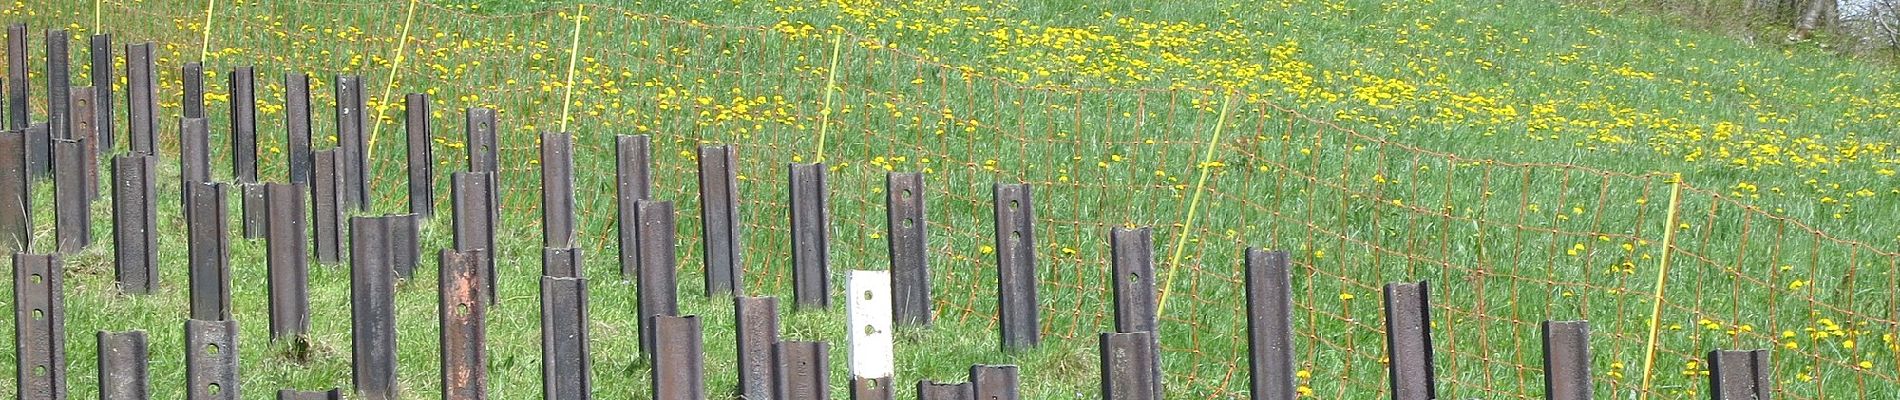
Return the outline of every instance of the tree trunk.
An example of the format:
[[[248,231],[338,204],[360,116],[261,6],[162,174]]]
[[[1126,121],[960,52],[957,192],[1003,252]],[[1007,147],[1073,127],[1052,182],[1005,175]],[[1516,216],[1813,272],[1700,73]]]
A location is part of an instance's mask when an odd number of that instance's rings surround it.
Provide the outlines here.
[[[1795,31],[1790,36],[1791,41],[1805,40],[1811,37],[1814,30],[1834,26],[1839,17],[1839,5],[1838,0],[1812,0],[1805,6],[1801,18],[1795,23]]]

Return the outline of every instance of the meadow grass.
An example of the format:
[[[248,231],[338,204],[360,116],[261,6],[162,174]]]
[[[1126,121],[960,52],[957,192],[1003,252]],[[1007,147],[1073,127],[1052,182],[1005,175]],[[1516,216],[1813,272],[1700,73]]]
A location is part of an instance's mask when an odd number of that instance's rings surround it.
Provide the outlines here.
[[[1288,250],[1294,257],[1300,385],[1314,398],[1372,398],[1385,393],[1379,286],[1386,282],[1431,279],[1442,398],[1498,398],[1542,395],[1537,320],[1592,320],[1598,395],[1625,398],[1638,393],[1653,279],[1665,229],[1677,229],[1653,394],[1661,398],[1696,398],[1706,381],[1702,352],[1715,348],[1772,348],[1783,398],[1895,396],[1893,229],[1874,222],[1894,211],[1885,113],[1896,107],[1892,72],[1793,50],[1762,49],[1646,19],[1531,1],[1380,3],[1348,0],[1315,2],[1036,3],[670,2],[589,6],[583,26],[569,131],[575,132],[580,244],[590,279],[595,391],[602,398],[645,398],[647,365],[635,353],[633,288],[616,274],[612,135],[652,134],[655,198],[677,202],[682,312],[704,317],[709,389],[723,395],[736,383],[730,299],[702,296],[693,147],[700,143],[736,144],[748,294],[790,297],[785,163],[814,161],[833,38],[843,37],[825,155],[831,173],[833,269],[886,269],[882,183],[886,171],[926,171],[937,324],[898,330],[898,383],[960,380],[970,364],[1019,364],[1029,398],[1095,397],[1095,333],[1112,329],[1106,239],[1111,226],[1156,226],[1157,265],[1178,268],[1161,330],[1170,397],[1245,397],[1245,327],[1239,255],[1246,245]],[[421,2],[394,88],[433,94],[439,217],[423,227],[425,254],[449,245],[446,171],[465,169],[460,109],[484,105],[501,111],[502,215],[497,238],[500,304],[488,310],[492,392],[496,398],[534,397],[539,390],[537,133],[560,126],[574,8],[566,2]],[[227,143],[223,71],[234,65],[258,65],[262,176],[277,182],[284,174],[281,70],[312,72],[318,148],[333,144],[331,73],[364,74],[372,94],[381,93],[408,1],[221,3],[213,11],[207,81],[214,143]],[[155,397],[180,397],[185,247],[175,179],[160,178],[162,294],[124,297],[112,289],[109,225],[95,224],[99,244],[68,258],[68,341],[74,394],[97,391],[92,331],[142,329],[151,334]],[[242,326],[243,397],[263,397],[278,389],[349,385],[348,265],[312,266],[310,360],[294,362],[266,338],[263,242],[235,241],[234,314]],[[1034,183],[1044,346],[1015,354],[997,350],[989,189],[993,182]],[[160,44],[162,176],[176,176],[177,67],[200,57],[203,3],[104,2],[102,21],[121,43],[151,40]],[[435,283],[430,260],[397,292],[398,356],[405,397],[437,396]],[[400,106],[377,100],[372,215],[403,211]],[[842,395],[846,376],[843,309],[797,313],[785,308],[784,337],[832,341],[832,392]],[[93,2],[10,5],[0,16],[90,35]],[[1685,172],[1689,183],[1674,226],[1666,220],[1670,184],[1661,171]],[[1201,167],[1212,171],[1192,229],[1182,228]],[[1211,163],[1201,163],[1222,106],[1231,110]],[[35,210],[39,243],[51,244],[50,208]],[[228,180],[228,147],[214,144],[214,176]],[[1183,259],[1167,262],[1185,229]]]

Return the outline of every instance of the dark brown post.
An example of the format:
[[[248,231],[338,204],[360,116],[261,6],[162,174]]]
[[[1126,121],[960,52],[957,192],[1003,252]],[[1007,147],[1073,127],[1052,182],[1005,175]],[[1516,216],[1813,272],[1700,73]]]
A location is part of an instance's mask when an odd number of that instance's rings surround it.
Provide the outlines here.
[[[229,263],[229,235],[228,204],[225,191],[227,184],[196,182],[186,186],[188,246],[189,282],[191,305],[191,318],[209,321],[223,321],[231,318],[231,269]]]
[[[1590,373],[1591,360],[1589,350],[1589,329],[1587,321],[1544,321],[1541,325],[1544,357],[1546,400],[1592,400],[1593,394]]]
[[[721,293],[740,294],[744,293],[742,245],[738,208],[738,194],[735,168],[736,157],[734,147],[727,145],[701,145],[698,149],[698,176],[705,273],[704,293],[708,296]]]
[[[928,235],[925,208],[925,188],[923,174],[914,172],[894,172],[886,174],[887,229],[890,269],[893,276],[893,316],[899,325],[927,326],[932,323],[933,311],[928,251]]]
[[[63,285],[64,268],[60,256],[51,254],[39,255],[16,252],[13,257],[13,282],[14,286],[16,378],[21,399],[47,399],[62,400],[67,398],[67,374]]]
[[[790,219],[792,239],[793,288],[796,308],[828,308],[831,303],[830,297],[829,250],[829,219],[828,194],[825,181],[826,167],[823,163],[795,164],[789,165]]]
[[[1432,400],[1436,398],[1436,389],[1430,329],[1429,290],[1427,282],[1422,281],[1416,284],[1392,283],[1385,286],[1385,307],[1387,330],[1387,353],[1390,361],[1388,367],[1393,400]]]
[[[267,261],[271,340],[293,337],[307,333],[309,320],[308,297],[308,249],[302,234],[306,229],[302,212],[304,206],[302,186],[293,184],[271,183],[264,185],[266,210],[269,216],[267,227]]]
[[[434,188],[433,177],[434,165],[430,116],[431,111],[428,94],[412,93],[405,96],[405,131],[407,138],[407,147],[409,203],[409,212],[425,220],[432,219],[434,215]]]
[[[1296,360],[1291,341],[1291,292],[1287,253],[1282,251],[1267,251],[1257,248],[1247,248],[1245,256],[1245,276],[1249,340],[1250,392],[1257,398],[1267,400],[1291,400],[1298,396],[1295,376]]]
[[[440,344],[441,349],[443,400],[486,400],[488,383],[485,321],[487,296],[483,294],[487,289],[482,280],[484,261],[483,250],[456,251],[445,249],[439,253],[439,284]]]
[[[1006,350],[1020,350],[1036,347],[1040,341],[1039,312],[1037,298],[1034,230],[1031,187],[1026,184],[994,184],[993,189],[996,252],[998,271],[998,295],[999,317],[1002,348]]]

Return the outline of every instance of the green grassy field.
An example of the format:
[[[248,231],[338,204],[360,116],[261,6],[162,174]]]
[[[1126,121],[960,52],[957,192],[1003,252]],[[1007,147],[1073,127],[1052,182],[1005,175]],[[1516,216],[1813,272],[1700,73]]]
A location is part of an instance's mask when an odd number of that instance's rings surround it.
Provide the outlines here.
[[[163,159],[159,181],[163,293],[122,297],[112,287],[109,225],[96,223],[98,244],[68,259],[67,321],[72,391],[84,398],[97,390],[92,331],[142,329],[152,334],[154,397],[181,397],[185,251],[175,178],[179,67],[206,49],[215,177],[230,177],[224,70],[241,64],[258,66],[263,177],[283,180],[282,70],[312,72],[318,148],[333,144],[331,73],[364,74],[381,120],[373,135],[374,214],[404,211],[401,108],[382,102],[410,91],[433,94],[439,214],[447,216],[447,171],[465,169],[460,109],[483,105],[501,110],[504,213],[498,238],[501,304],[489,310],[492,393],[497,398],[534,397],[539,391],[537,132],[574,132],[581,235],[590,281],[595,393],[603,398],[645,398],[646,366],[635,354],[633,287],[616,276],[612,145],[614,134],[653,135],[655,197],[677,202],[683,312],[704,317],[711,393],[725,395],[736,381],[730,300],[702,296],[693,146],[725,142],[738,146],[748,294],[790,296],[785,163],[824,159],[831,167],[833,270],[886,268],[882,175],[888,171],[926,171],[937,325],[899,331],[897,383],[961,380],[970,364],[1019,364],[1028,398],[1096,397],[1095,334],[1112,328],[1106,239],[1111,226],[1155,226],[1158,266],[1175,269],[1161,330],[1170,398],[1246,398],[1245,329],[1239,254],[1249,245],[1293,253],[1300,383],[1312,398],[1375,398],[1386,391],[1379,284],[1432,279],[1441,398],[1535,398],[1542,393],[1537,322],[1548,318],[1592,320],[1598,396],[1628,399],[1639,394],[1652,293],[1666,230],[1675,230],[1651,395],[1655,398],[1704,398],[1703,352],[1715,348],[1771,348],[1779,398],[1896,397],[1896,229],[1883,222],[1900,208],[1890,127],[1900,100],[1894,71],[1833,58],[1801,45],[1763,49],[1651,18],[1527,0],[1478,3],[1330,1],[1125,3],[928,1],[807,3],[794,1],[640,2],[585,7],[569,102],[566,98],[575,4],[531,1],[418,2],[404,41],[408,1],[238,2],[188,3],[123,0],[7,4],[0,16],[29,24],[159,43]],[[298,363],[267,339],[263,243],[237,240],[232,252],[246,399],[283,389],[349,386],[348,265],[311,267],[312,358]],[[1015,354],[997,351],[989,190],[994,181],[1035,184],[1043,347]],[[438,372],[433,261],[396,294],[404,396],[436,397]],[[833,341],[832,392],[842,394],[847,377],[843,310],[784,313],[784,337]],[[423,227],[425,254],[450,244],[447,219]],[[1686,182],[1672,225],[1669,173],[1682,173]],[[51,244],[51,209],[35,210],[39,243]],[[75,66],[75,85],[88,83],[86,67]]]

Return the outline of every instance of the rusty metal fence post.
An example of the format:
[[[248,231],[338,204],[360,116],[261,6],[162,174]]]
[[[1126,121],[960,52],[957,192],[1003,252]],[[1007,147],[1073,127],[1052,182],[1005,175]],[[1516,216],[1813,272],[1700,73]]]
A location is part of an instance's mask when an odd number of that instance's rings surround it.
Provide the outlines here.
[[[343,172],[342,189],[343,205],[350,210],[365,211],[370,209],[371,203],[366,172],[368,161],[365,157],[367,120],[364,114],[366,97],[361,76],[349,75],[337,75],[335,79],[335,114],[340,166]]]
[[[647,325],[648,318],[655,315],[678,316],[676,235],[675,212],[672,202],[664,201],[643,200],[636,203],[636,218],[638,231],[640,267],[637,283],[637,309],[639,321],[639,334],[642,354],[653,355],[653,327]]]
[[[80,251],[91,243],[90,203],[84,179],[85,159],[85,141],[81,139],[61,139],[54,139],[55,166],[58,173],[54,174],[55,193],[54,200],[57,250],[63,254],[71,254]]]
[[[116,144],[114,137],[116,133],[113,115],[114,92],[113,87],[116,82],[112,74],[114,63],[112,42],[110,33],[99,33],[91,36],[89,42],[89,53],[90,63],[89,67],[90,81],[97,99],[104,99],[97,102],[95,109],[96,113],[92,115],[92,124],[100,134],[94,142],[99,146],[100,154],[111,154]]]
[[[129,152],[157,156],[157,149],[157,78],[154,66],[154,44],[149,42],[126,46],[126,76],[128,101],[127,118],[129,125],[127,144]]]
[[[591,399],[591,360],[589,348],[586,282],[584,278],[543,276],[540,281],[542,372],[544,398],[549,400]]]
[[[326,391],[301,391],[289,389],[280,389],[277,393],[276,400],[342,400],[341,390],[334,388]]]
[[[434,202],[435,197],[433,145],[432,136],[431,109],[428,95],[421,93],[411,93],[406,95],[404,104],[405,114],[406,155],[408,183],[408,211],[422,219],[433,219],[435,209]]]
[[[1417,283],[1390,283],[1385,286],[1384,293],[1389,380],[1393,400],[1432,400],[1437,397],[1430,326],[1429,287],[1427,282],[1422,281]]]
[[[110,103],[111,99],[107,98],[103,101],[98,101],[94,87],[72,87],[70,98],[70,140],[80,141],[80,168],[70,172],[80,175],[83,194],[88,206],[100,196],[98,188],[99,184],[98,159],[100,152],[98,143],[97,106],[103,103]]]
[[[1034,224],[1031,187],[1026,184],[999,184],[993,184],[993,200],[995,231],[995,244],[998,279],[998,300],[1001,347],[1005,350],[1021,350],[1036,347],[1040,342],[1039,312],[1037,299]]]
[[[888,249],[892,279],[892,312],[896,323],[914,326],[929,326],[934,318],[932,307],[927,228],[924,178],[920,172],[892,172],[886,174],[885,184],[886,188]]]
[[[311,185],[312,165],[314,158],[312,147],[312,109],[310,98],[308,75],[300,72],[285,73],[283,80],[285,88],[284,101],[285,106],[284,117],[287,178],[289,183],[301,185]]]
[[[543,247],[552,248],[567,248],[574,247],[575,236],[574,191],[572,135],[565,132],[547,132],[540,135],[540,164],[542,225]]]
[[[342,174],[339,149],[327,149],[314,152],[310,179],[311,185],[311,207],[313,214],[311,219],[314,237],[312,243],[318,264],[333,265],[341,262],[343,253],[343,237],[344,211],[342,203]]]
[[[6,38],[7,45],[8,78],[6,83],[7,93],[8,130],[24,130],[29,124],[28,103],[31,91],[28,77],[29,65],[29,48],[27,44],[27,26],[23,23],[9,24]]]
[[[829,240],[829,199],[826,181],[826,166],[822,163],[800,164],[795,163],[788,166],[789,176],[788,182],[795,308],[823,309],[830,307]]]
[[[308,293],[308,250],[303,235],[305,227],[302,211],[304,206],[302,187],[294,184],[270,183],[264,185],[266,211],[268,215],[266,248],[271,339],[276,340],[306,334],[309,322]]]
[[[635,215],[638,201],[647,200],[650,194],[649,136],[643,135],[631,136],[619,134],[616,138],[616,197],[618,258],[620,270],[620,278],[624,281],[634,279],[638,276],[638,240]]]
[[[388,225],[397,219],[393,217],[354,217],[350,223],[350,271],[352,360],[353,374],[352,382],[356,392],[365,399],[388,400],[399,398],[396,365],[396,339],[393,298],[395,277]]]
[[[63,278],[64,270],[62,258],[54,254],[41,255],[15,252],[12,260],[14,265],[13,282],[14,286],[16,379],[19,397],[23,399],[67,399],[67,367],[66,358]]]
[[[1155,378],[1159,375],[1159,367],[1156,363],[1156,341],[1151,330],[1119,333],[1102,333],[1099,337],[1101,384],[1101,398],[1115,400],[1132,399],[1156,400],[1161,399],[1161,381]]]
[[[181,112],[183,118],[204,118],[204,87],[203,83],[204,71],[202,64],[198,62],[187,62],[181,69],[181,81],[183,82]]]
[[[229,108],[230,112],[230,123],[232,173],[237,183],[258,183],[258,149],[256,133],[257,125],[257,106],[254,68],[250,66],[240,66],[232,69],[228,76],[230,96]],[[253,205],[246,204],[247,209]]]
[[[497,125],[496,112],[491,109],[477,107],[467,108],[465,115],[465,141],[467,148],[468,172],[483,172],[492,173],[499,172],[496,135]]]
[[[159,279],[157,238],[155,178],[156,157],[137,153],[130,153],[113,158],[113,195],[115,275],[121,291],[129,293],[148,294],[157,292]],[[0,146],[5,146],[4,141],[0,139]]]
[[[487,302],[483,293],[487,290],[482,280],[483,272],[484,250],[456,251],[445,249],[439,252],[439,296],[441,372],[443,400],[486,400],[488,383],[485,321]]]
[[[970,368],[969,380],[977,399],[1012,400],[1020,399],[1019,391],[1020,375],[1018,367],[1014,365],[975,365]]]
[[[1546,378],[1545,382],[1546,400],[1591,400],[1593,396],[1593,388],[1590,375],[1589,327],[1587,321],[1544,321],[1541,325],[1540,330],[1543,341],[1543,361]]]
[[[736,152],[732,145],[700,145],[697,150],[699,192],[705,272],[704,293],[709,296],[719,293],[743,294],[744,290],[741,227],[738,210],[738,192],[736,176]]]
[[[1258,248],[1247,248],[1245,256],[1245,278],[1249,339],[1250,391],[1255,398],[1269,400],[1291,400],[1298,396],[1295,372],[1297,361],[1292,345],[1291,311],[1293,307],[1290,270],[1286,251],[1268,251]]]
[[[236,400],[240,398],[238,326],[235,320],[221,320],[217,321],[190,319],[185,322],[185,346],[187,393],[187,400]]]
[[[920,380],[917,384],[918,400],[976,400],[973,388],[969,382],[951,383],[943,383],[927,380]]]
[[[27,162],[28,152],[26,134],[21,130],[9,130],[0,133],[0,245],[11,251],[23,251],[31,248],[32,182]]]
[[[773,345],[779,341],[778,333],[779,329],[778,299],[773,297],[741,297],[734,297],[736,341],[738,372],[738,395],[748,399],[767,399],[776,395],[776,365],[773,359]]]
[[[187,117],[180,120],[179,136],[181,185],[188,186],[193,183],[211,182],[210,171],[210,158],[208,146],[209,134],[206,118],[198,117]]]
[[[228,207],[225,191],[227,184],[199,182],[184,187],[188,207],[185,214],[187,220],[189,279],[191,318],[210,321],[221,321],[231,319],[231,279]]]
[[[481,250],[482,264],[480,279],[483,283],[490,304],[495,303],[496,297],[495,253],[493,243],[496,215],[493,190],[494,179],[491,173],[469,172],[456,172],[451,174],[451,194],[453,229],[453,248],[457,251]]]
[[[656,351],[649,371],[652,399],[706,400],[704,351],[701,322],[697,316],[673,316],[653,315],[649,323],[655,328]]]
[[[1773,368],[1769,363],[1769,352],[1765,350],[1718,350],[1708,352],[1708,360],[1710,385],[1709,390],[1711,400],[1769,400],[1771,394],[1774,390],[1771,377]]]
[[[825,342],[815,341],[780,341],[774,345],[773,354],[776,364],[775,368],[777,399],[786,400],[821,400],[830,398],[828,378],[829,369],[828,346]]]
[[[134,330],[123,332],[99,331],[96,335],[99,349],[98,364],[98,372],[101,400],[148,400],[150,391],[148,362],[149,358],[147,338],[145,331]]]

